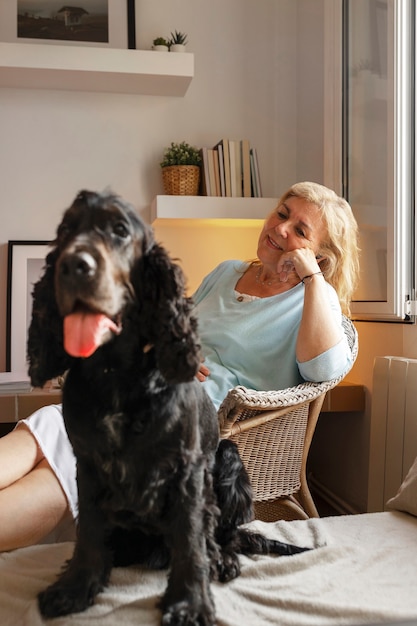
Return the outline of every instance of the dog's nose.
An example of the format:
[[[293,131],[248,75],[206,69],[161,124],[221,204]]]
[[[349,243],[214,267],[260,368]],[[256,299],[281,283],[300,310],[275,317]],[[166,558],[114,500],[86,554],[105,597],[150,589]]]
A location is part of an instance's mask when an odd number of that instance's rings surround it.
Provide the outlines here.
[[[85,251],[82,251],[66,255],[61,261],[60,266],[60,276],[63,278],[70,278],[87,279],[92,278],[95,276],[97,268],[97,262],[91,254]]]

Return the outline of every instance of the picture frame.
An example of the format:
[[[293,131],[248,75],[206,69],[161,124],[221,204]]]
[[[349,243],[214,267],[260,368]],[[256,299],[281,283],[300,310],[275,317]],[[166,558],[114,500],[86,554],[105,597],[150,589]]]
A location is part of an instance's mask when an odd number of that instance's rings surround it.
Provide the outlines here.
[[[46,241],[18,240],[9,240],[8,244],[7,289],[6,332],[6,371],[22,374],[27,374],[27,360],[26,356],[28,331],[31,319],[32,309],[32,296],[33,286],[41,276],[45,263],[45,259],[50,249],[50,242]]]
[[[127,0],[127,13],[128,35],[128,49],[136,49],[136,0]]]
[[[0,3],[0,41],[14,43],[35,43],[39,44],[100,47],[130,49],[136,49],[136,20],[135,16],[136,0],[102,0],[104,14],[97,13],[97,0],[83,0],[82,6],[85,11],[85,15],[80,15],[79,19],[87,22],[88,16],[88,9],[91,5],[90,20],[97,18],[93,28],[86,33],[86,22],[84,28],[74,27],[71,22],[76,16],[68,14],[61,15],[64,9],[80,10],[80,7],[66,6],[56,0],[56,10],[51,10],[51,0],[8,0]],[[20,24],[21,33],[18,32],[18,13],[19,9],[24,17],[25,22]],[[34,36],[30,36],[30,32],[39,33]],[[84,39],[87,37],[96,39],[94,40]]]

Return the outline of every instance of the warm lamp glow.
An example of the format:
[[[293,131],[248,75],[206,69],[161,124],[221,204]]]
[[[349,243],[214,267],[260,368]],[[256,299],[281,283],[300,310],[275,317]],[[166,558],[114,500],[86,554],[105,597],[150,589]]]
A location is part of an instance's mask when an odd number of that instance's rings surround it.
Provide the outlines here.
[[[196,227],[199,229],[208,227],[241,229],[239,228],[255,228],[262,229],[264,219],[226,218],[166,218],[161,219],[157,219],[152,223],[153,227],[160,227],[181,228],[184,226],[188,228],[191,227]]]
[[[203,278],[219,263],[228,259],[250,260],[256,256],[258,239],[264,220],[256,219],[170,219],[158,219],[153,223],[156,239],[165,246],[173,258],[178,259],[186,275],[190,294],[197,288]]]

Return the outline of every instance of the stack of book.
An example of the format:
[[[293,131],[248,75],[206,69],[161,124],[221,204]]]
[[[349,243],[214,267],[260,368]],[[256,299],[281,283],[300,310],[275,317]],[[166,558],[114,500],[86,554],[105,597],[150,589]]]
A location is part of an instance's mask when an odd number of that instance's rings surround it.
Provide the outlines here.
[[[0,394],[15,394],[21,392],[26,392],[31,390],[31,386],[29,378],[27,374],[23,373],[6,372],[2,372],[0,375]]]
[[[262,197],[258,159],[256,149],[251,147],[248,139],[237,140],[222,139],[212,148],[201,148],[202,163],[201,168],[201,195],[212,196],[237,197]]]

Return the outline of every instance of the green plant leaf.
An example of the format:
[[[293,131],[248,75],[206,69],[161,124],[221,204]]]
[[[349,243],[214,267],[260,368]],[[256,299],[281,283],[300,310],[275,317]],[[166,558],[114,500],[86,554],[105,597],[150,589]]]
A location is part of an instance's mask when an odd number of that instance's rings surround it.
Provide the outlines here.
[[[163,155],[163,159],[160,164],[161,167],[165,167],[175,165],[195,165],[199,166],[201,162],[200,150],[183,141],[180,143],[171,142],[170,146],[166,148]]]

